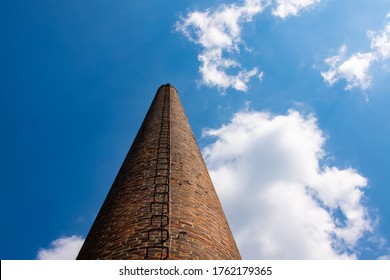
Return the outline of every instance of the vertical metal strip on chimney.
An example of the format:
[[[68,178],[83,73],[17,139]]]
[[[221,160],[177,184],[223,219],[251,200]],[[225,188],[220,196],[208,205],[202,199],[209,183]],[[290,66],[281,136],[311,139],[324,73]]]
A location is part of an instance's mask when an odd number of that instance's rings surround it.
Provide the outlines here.
[[[172,237],[173,235],[171,230],[172,220],[172,198],[171,200],[173,190],[171,187],[171,170],[172,172],[171,163],[171,139],[172,132],[171,129],[171,115],[172,117],[171,108],[171,88],[170,84],[166,84],[166,91],[168,87],[169,96],[168,94],[169,102],[168,103],[169,109],[169,158],[169,222],[168,226],[169,238],[169,245],[168,258],[171,251],[172,243]]]
[[[154,189],[152,201],[150,204],[150,229],[148,230],[147,239],[146,254],[145,259],[169,259],[169,248],[166,243],[170,238],[169,227],[170,223],[170,144],[170,87],[168,83],[164,88],[163,104],[161,114],[161,124],[158,143],[154,181],[153,185]]]

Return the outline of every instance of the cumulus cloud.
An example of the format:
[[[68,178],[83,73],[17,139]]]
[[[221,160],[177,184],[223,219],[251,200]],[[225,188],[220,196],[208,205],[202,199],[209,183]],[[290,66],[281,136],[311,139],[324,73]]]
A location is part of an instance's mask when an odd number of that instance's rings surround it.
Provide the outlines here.
[[[271,4],[272,0],[245,0],[241,5],[234,3],[229,5],[223,4],[214,10],[198,11],[189,12],[186,16],[181,18],[176,24],[176,31],[182,32],[191,42],[201,46],[201,51],[198,57],[200,64],[199,71],[202,76],[202,83],[208,86],[214,86],[224,90],[228,88],[233,88],[239,91],[247,91],[248,83],[251,78],[256,77],[261,80],[264,74],[257,66],[247,71],[233,56],[239,54],[242,43],[242,25],[253,20],[254,16],[263,12],[265,8]],[[297,15],[300,10],[320,1],[318,0],[276,0],[276,7],[272,13],[276,16],[284,18],[291,15]]]
[[[37,255],[37,259],[42,260],[72,260],[76,259],[78,253],[84,241],[80,236],[74,236],[67,237],[62,237],[51,242],[51,246],[47,249],[40,249]]]
[[[365,233],[372,231],[372,223],[362,202],[364,195],[364,189],[368,184],[367,179],[352,168],[341,169],[323,164],[325,155],[324,146],[326,138],[317,124],[314,116],[304,116],[294,110],[285,115],[274,116],[266,112],[259,112],[244,110],[234,115],[230,122],[217,129],[204,130],[204,136],[215,137],[215,141],[203,149],[206,163],[229,220],[241,253],[245,259],[345,259],[356,258],[354,248]]]
[[[306,9],[315,4],[319,4],[320,0],[275,0],[276,4],[276,8],[273,9],[273,14],[278,17],[285,18],[292,15],[297,15],[301,10]]]
[[[346,83],[345,89],[350,90],[354,88],[358,88],[365,90],[369,88],[371,84],[372,78],[368,71],[374,62],[381,62],[389,58],[390,58],[390,23],[386,25],[384,29],[377,31],[367,31],[368,36],[371,40],[370,51],[366,52],[360,52],[354,53],[348,56],[346,54],[346,46],[344,45],[341,47],[338,54],[334,56],[326,58],[325,62],[330,68],[326,71],[320,72],[325,82],[331,86],[343,79]]]
[[[239,46],[241,42],[241,25],[246,22],[250,22],[256,14],[260,13],[264,9],[263,1],[259,0],[247,0],[240,6],[234,3],[230,5],[223,5],[214,11],[207,10],[202,12],[197,11],[191,12],[184,18],[176,24],[176,30],[182,32],[191,41],[201,46],[203,51],[198,55],[198,59],[201,63],[199,70],[202,75],[202,81],[205,85],[218,87],[224,90],[230,87],[240,91],[246,91],[249,79],[261,73],[256,67],[250,70],[245,70],[234,58],[226,58],[226,54],[238,53],[240,49]],[[227,74],[227,70],[236,70],[236,74]]]
[[[375,59],[375,57],[372,52],[364,53],[356,53],[345,59],[346,53],[346,47],[344,44],[340,49],[339,53],[335,56],[327,58],[325,61],[329,66],[329,70],[321,73],[322,76],[327,83],[332,86],[341,79],[345,79],[347,83],[345,89],[349,90],[355,87],[359,87],[362,89],[367,89],[371,84],[372,77],[369,74],[369,68],[371,64]]]

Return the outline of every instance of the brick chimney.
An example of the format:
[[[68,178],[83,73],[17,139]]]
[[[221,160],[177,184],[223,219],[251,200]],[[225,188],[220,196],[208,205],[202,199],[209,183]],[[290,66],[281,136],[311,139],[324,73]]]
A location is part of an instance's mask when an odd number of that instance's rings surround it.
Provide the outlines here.
[[[201,154],[175,88],[168,83],[158,89],[150,108],[106,198],[76,259],[167,259],[174,260],[197,259],[241,259],[240,255]]]

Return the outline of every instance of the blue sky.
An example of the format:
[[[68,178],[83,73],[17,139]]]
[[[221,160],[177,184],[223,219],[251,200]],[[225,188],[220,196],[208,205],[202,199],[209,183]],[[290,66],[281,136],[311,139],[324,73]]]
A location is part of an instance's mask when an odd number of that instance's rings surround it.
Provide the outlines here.
[[[0,4],[0,148],[0,218],[0,259],[71,258],[85,237],[134,138],[158,87],[167,81],[176,87],[211,174],[242,255],[248,259],[374,259],[390,257],[389,159],[390,125],[389,95],[390,59],[390,5],[388,1],[316,0],[174,1],[57,1],[43,0],[37,1],[3,0]]]

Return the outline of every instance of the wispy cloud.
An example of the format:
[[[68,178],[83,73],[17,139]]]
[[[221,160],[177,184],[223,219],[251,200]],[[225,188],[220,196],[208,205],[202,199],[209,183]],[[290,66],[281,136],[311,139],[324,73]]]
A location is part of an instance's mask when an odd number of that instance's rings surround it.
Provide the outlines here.
[[[299,12],[312,6],[315,4],[317,4],[322,0],[275,0],[276,4],[276,6],[273,10],[273,14],[276,16],[283,18],[294,15],[294,16],[298,15]]]
[[[369,88],[372,81],[372,77],[369,72],[371,65],[375,62],[379,63],[389,58],[390,56],[390,22],[382,30],[376,31],[368,31],[367,34],[371,40],[370,51],[366,52],[360,52],[354,53],[348,56],[346,55],[347,48],[344,44],[340,49],[337,55],[326,58],[325,61],[329,68],[327,71],[320,72],[325,82],[331,86],[341,80],[346,80],[345,90],[350,90],[354,88],[358,88],[365,90]]]
[[[263,12],[266,7],[271,5],[274,2],[270,0],[245,0],[241,5],[236,3],[228,5],[223,4],[214,10],[196,11],[190,12],[176,23],[176,31],[182,32],[190,41],[200,46],[202,50],[198,56],[200,63],[199,71],[202,76],[202,84],[209,86],[214,86],[224,90],[228,88],[233,88],[239,91],[247,91],[249,82],[251,78],[256,77],[261,80],[264,74],[257,66],[249,70],[243,67],[234,56],[240,53],[242,43],[242,27],[244,23],[251,22],[255,16]],[[319,0],[276,0],[274,4],[273,15],[283,18],[292,15],[297,15],[300,10],[305,9],[309,6],[319,2]]]
[[[375,57],[372,52],[362,53],[356,53],[346,58],[346,45],[343,45],[340,49],[338,54],[334,56],[326,58],[325,62],[329,67],[328,71],[320,72],[325,81],[331,86],[338,82],[340,79],[344,79],[347,83],[345,89],[349,90],[355,87],[358,87],[364,90],[368,88],[371,84],[372,78],[369,74],[369,68],[375,59]]]
[[[37,255],[37,259],[42,260],[72,260],[76,259],[78,253],[84,241],[80,236],[73,236],[67,237],[62,237],[51,242],[50,248],[46,249],[43,248],[39,250]]]
[[[224,90],[230,87],[240,91],[246,91],[248,82],[251,77],[261,74],[257,67],[250,70],[245,70],[234,58],[226,58],[226,54],[239,53],[241,40],[241,24],[252,21],[253,16],[261,12],[265,6],[262,0],[246,0],[241,6],[234,4],[220,6],[217,10],[213,11],[208,10],[201,12],[197,11],[191,12],[184,18],[176,24],[176,30],[183,32],[189,40],[201,46],[202,50],[198,57],[201,64],[199,70],[202,76],[202,83],[209,86],[215,86]],[[228,69],[235,69],[237,74],[227,74]]]
[[[352,168],[343,169],[322,164],[326,153],[324,149],[325,137],[312,115],[306,117],[295,111],[291,111],[285,115],[273,116],[269,113],[244,110],[235,114],[232,120],[218,129],[205,130],[204,135],[216,137],[215,141],[203,150],[205,160],[234,232],[242,255],[248,259],[335,259],[356,258],[355,251],[358,242],[365,234],[372,231],[373,224],[363,203],[364,189],[368,184],[367,179]]]
[[[390,260],[390,255],[385,255],[380,257],[379,256],[378,260]]]

